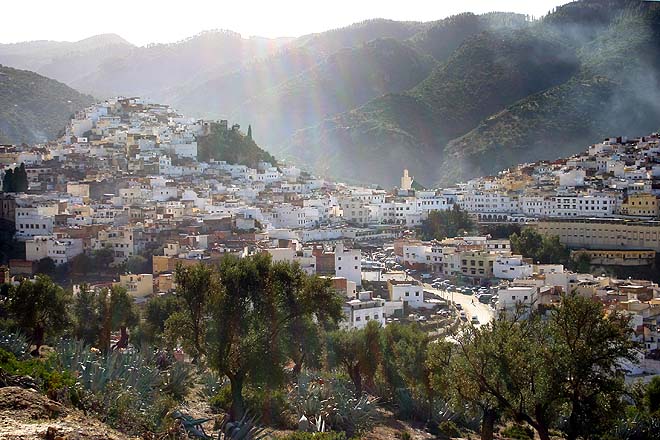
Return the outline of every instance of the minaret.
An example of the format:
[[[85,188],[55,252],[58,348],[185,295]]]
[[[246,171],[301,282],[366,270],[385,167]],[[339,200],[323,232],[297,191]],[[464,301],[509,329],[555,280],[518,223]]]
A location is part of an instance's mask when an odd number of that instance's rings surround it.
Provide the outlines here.
[[[404,190],[408,191],[412,189],[413,177],[409,176],[408,170],[404,169],[403,177],[401,179],[401,189]]]

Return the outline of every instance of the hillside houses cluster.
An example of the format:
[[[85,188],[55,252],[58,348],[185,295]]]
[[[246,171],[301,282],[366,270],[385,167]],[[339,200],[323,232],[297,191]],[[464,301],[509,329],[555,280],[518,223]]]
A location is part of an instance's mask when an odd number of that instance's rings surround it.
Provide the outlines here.
[[[177,289],[173,273],[176,266],[216,262],[228,255],[244,256],[268,252],[274,261],[297,262],[306,272],[328,277],[345,296],[346,326],[360,328],[372,319],[384,324],[412,309],[431,309],[439,303],[430,299],[419,280],[391,281],[377,293],[362,285],[364,269],[374,267],[365,249],[381,249],[394,243],[391,263],[469,284],[490,286],[498,298],[494,309],[505,314],[522,304],[537,307],[557,301],[560,293],[576,289],[635,315],[635,321],[649,349],[657,349],[657,322],[660,293],[656,284],[645,281],[625,281],[570,272],[560,265],[542,265],[511,253],[510,241],[484,236],[466,236],[425,243],[410,236],[410,229],[420,225],[431,212],[461,207],[481,223],[500,222],[520,223],[559,237],[563,242],[603,264],[640,265],[652,263],[660,244],[656,179],[660,177],[659,136],[608,139],[569,159],[521,165],[496,176],[484,177],[445,189],[421,190],[405,170],[400,187],[392,190],[330,182],[290,165],[261,162],[241,165],[219,160],[198,161],[198,138],[208,133],[211,122],[184,117],[170,107],[138,98],[116,98],[101,102],[76,113],[58,140],[41,145],[0,145],[0,172],[25,164],[29,186],[27,193],[0,195],[0,222],[15,229],[14,238],[25,248],[24,258],[14,258],[9,265],[10,275],[33,275],[44,258],[74,269],[80,257],[109,253],[112,267],[123,268],[136,256],[146,257],[151,269],[132,274],[126,268],[113,279],[89,280],[91,285],[112,282],[122,285],[139,301]],[[240,131],[240,126],[223,121],[213,122],[225,130]]]

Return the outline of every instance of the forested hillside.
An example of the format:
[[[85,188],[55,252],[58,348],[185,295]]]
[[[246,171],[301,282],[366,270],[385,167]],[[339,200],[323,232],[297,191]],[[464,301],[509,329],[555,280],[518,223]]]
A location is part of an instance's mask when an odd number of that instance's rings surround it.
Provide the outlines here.
[[[587,144],[606,136],[649,132],[658,129],[660,106],[657,76],[660,67],[657,44],[660,26],[658,5],[620,0],[597,1],[584,0],[561,7],[540,21],[511,30],[487,30],[466,40],[419,85],[401,95],[376,98],[362,107],[329,119],[315,127],[299,131],[286,143],[281,154],[285,157],[297,157],[302,150],[307,163],[322,162],[317,155],[328,155],[321,171],[351,179],[362,168],[361,179],[394,185],[403,163],[424,182],[450,183],[477,175],[492,173],[523,161],[557,157],[579,151]],[[460,21],[466,26],[476,27],[465,15]]]
[[[64,127],[74,112],[92,103],[94,99],[90,96],[84,95],[61,83],[29,71],[15,69],[0,65],[0,142],[15,143],[27,143],[44,142],[54,138]]]

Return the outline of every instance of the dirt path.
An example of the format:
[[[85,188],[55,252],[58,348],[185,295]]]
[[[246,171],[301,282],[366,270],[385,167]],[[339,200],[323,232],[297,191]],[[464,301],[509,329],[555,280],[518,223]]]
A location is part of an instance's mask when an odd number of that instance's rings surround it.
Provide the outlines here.
[[[85,416],[81,411],[65,407],[49,399],[36,391],[17,387],[5,387],[0,389],[0,439],[7,440],[23,440],[46,439],[47,433],[50,427],[49,440],[128,440],[132,438],[110,428],[94,418]]]

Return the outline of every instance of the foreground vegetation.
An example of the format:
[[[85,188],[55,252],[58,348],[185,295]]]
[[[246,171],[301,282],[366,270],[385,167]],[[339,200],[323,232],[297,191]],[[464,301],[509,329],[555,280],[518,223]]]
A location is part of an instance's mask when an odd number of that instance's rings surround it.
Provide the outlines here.
[[[153,298],[143,310],[137,310],[130,297],[120,288],[93,290],[84,288],[74,296],[43,276],[13,286],[3,285],[1,298],[0,378],[9,383],[31,377],[50,398],[82,408],[110,425],[131,434],[171,430],[183,402],[202,398],[215,413],[228,413],[227,419],[239,423],[245,436],[224,438],[256,438],[265,434],[251,424],[256,423],[279,429],[295,429],[299,421],[310,431],[327,431],[323,438],[346,438],[363,435],[379,422],[381,408],[391,410],[398,419],[423,422],[429,432],[442,436],[458,436],[477,431],[484,440],[498,435],[521,439],[532,430],[538,437],[651,439],[657,432],[660,409],[660,379],[627,387],[623,381],[625,361],[634,362],[637,354],[627,318],[616,313],[606,313],[598,302],[569,294],[543,315],[532,314],[528,319],[503,318],[481,327],[464,326],[449,340],[434,340],[416,324],[393,323],[382,329],[374,320],[361,330],[339,329],[342,299],[326,280],[305,274],[298,266],[271,262],[268,256],[259,255],[242,259],[224,258],[218,266],[197,266],[177,269],[178,293]],[[313,438],[298,432],[290,438]],[[52,350],[38,349],[45,342]]]

